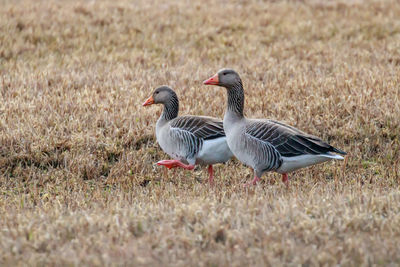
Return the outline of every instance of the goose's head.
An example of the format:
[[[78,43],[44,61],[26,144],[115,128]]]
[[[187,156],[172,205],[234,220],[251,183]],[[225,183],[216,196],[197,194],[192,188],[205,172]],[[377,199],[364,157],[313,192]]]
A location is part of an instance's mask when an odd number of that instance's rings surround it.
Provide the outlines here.
[[[146,106],[154,104],[164,104],[164,105],[177,99],[177,95],[176,94],[170,87],[166,86],[161,86],[154,90],[154,91],[150,97],[141,105]]]
[[[232,69],[228,69],[224,68],[224,69],[219,70],[215,75],[208,79],[203,82],[206,85],[215,85],[230,88],[238,84],[241,84],[241,80],[239,74],[238,76],[237,72]]]

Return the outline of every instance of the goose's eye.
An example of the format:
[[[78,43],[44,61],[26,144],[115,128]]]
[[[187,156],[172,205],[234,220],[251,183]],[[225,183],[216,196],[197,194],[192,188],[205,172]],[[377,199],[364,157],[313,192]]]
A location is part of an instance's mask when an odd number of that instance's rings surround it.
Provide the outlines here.
[[[223,73],[224,77],[227,73]]]
[[[158,91],[154,93],[156,94],[160,93],[158,92]]]

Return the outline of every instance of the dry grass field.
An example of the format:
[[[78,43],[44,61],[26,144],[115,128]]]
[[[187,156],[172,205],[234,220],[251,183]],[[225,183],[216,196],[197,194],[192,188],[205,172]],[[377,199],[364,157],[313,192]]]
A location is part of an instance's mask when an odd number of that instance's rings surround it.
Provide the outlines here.
[[[28,265],[243,266],[394,265],[400,265],[400,6],[398,1],[227,1],[222,0],[188,1],[137,0],[89,1],[0,0],[0,265]],[[196,114],[223,117],[226,98],[225,89],[201,85],[202,81],[223,67],[232,67],[241,74],[246,92],[245,114],[250,117],[265,117],[283,121],[326,140],[349,153],[346,162],[329,162],[290,174],[291,188],[287,191],[278,174],[268,173],[256,187],[243,189],[241,185],[252,178],[252,171],[234,160],[224,165],[216,165],[216,186],[212,189],[207,183],[207,171],[197,167],[194,172],[179,169],[166,172],[154,162],[167,158],[155,141],[155,123],[161,111],[161,106],[141,107],[142,103],[157,85],[167,84],[176,89],[181,101],[181,114]]]

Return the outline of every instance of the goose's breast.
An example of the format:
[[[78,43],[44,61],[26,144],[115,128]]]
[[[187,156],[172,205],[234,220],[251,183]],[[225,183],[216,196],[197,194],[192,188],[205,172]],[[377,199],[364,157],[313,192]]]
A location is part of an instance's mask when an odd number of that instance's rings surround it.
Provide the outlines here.
[[[239,128],[235,129],[231,129],[229,135],[227,132],[227,141],[228,145],[232,152],[235,157],[247,166],[254,167],[254,153],[252,153],[252,148],[248,145],[250,145],[248,141],[245,134],[244,129],[242,131],[242,128]]]
[[[166,153],[171,157],[175,159],[182,160],[182,154],[180,150],[179,151],[180,146],[177,144],[177,140],[174,139],[171,135],[169,129],[169,127],[160,127],[160,128],[156,130],[156,135],[157,141],[163,151]]]

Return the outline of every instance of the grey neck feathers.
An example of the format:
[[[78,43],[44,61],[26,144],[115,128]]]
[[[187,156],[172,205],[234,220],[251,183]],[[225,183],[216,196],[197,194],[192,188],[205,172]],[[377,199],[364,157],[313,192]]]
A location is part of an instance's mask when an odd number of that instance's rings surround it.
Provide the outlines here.
[[[243,117],[244,101],[244,92],[241,80],[238,81],[238,82],[231,86],[227,87],[228,101],[227,105],[227,109],[229,112],[233,112],[235,115],[241,118]]]
[[[173,119],[177,117],[178,116],[179,108],[179,102],[177,97],[175,96],[173,96],[168,102],[164,104],[164,108],[163,112],[161,116],[162,118],[168,121]]]

